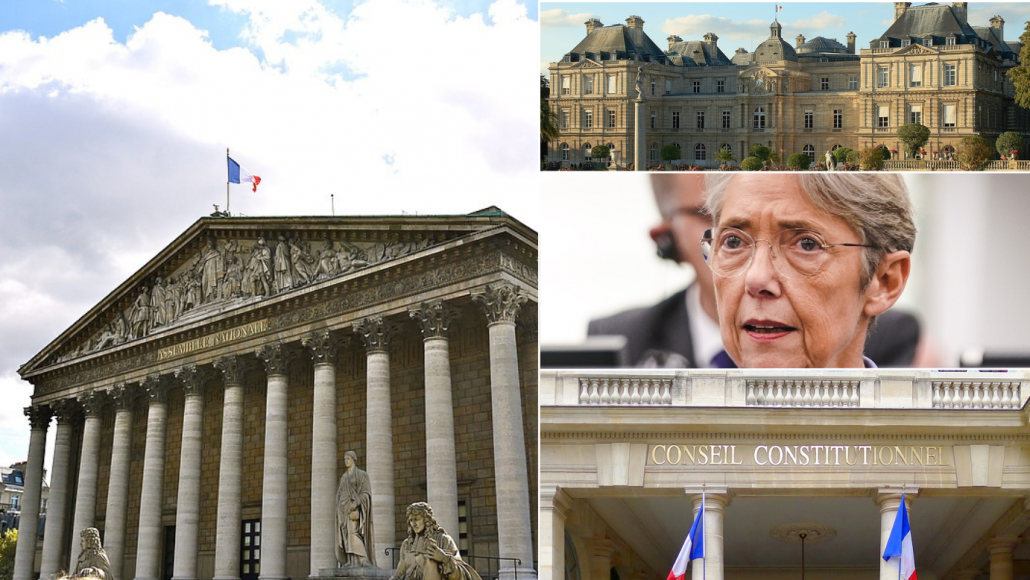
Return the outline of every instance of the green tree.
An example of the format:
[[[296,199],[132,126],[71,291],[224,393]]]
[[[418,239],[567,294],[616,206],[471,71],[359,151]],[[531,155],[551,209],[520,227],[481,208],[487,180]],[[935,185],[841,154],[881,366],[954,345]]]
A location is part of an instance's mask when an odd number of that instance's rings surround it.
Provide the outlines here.
[[[956,158],[959,163],[962,170],[971,171],[980,171],[985,169],[992,155],[993,151],[989,144],[980,136],[974,135],[963,137],[960,141],[956,149]]]
[[[1020,106],[1026,109],[1030,109],[1030,21],[1027,21],[1025,29],[1020,38],[1022,46],[1019,57],[1020,65],[1011,69],[1007,73],[1014,84],[1015,92],[1014,98],[1016,103]]]
[[[901,126],[898,130],[897,135],[908,157],[914,158],[921,148],[928,140],[930,136],[930,130],[922,124],[916,123],[909,123]]]
[[[846,155],[846,159],[847,163],[854,165],[860,163],[861,155],[859,151],[849,150]]]
[[[795,170],[807,170],[811,164],[811,158],[806,153],[796,153],[789,156],[787,160],[787,168]]]
[[[660,151],[660,156],[662,160],[666,161],[670,161],[679,160],[681,157],[681,151],[677,146],[669,144],[662,147]]]
[[[752,145],[748,152],[748,157],[753,157],[764,163],[770,161],[774,151],[769,147],[762,145]]]
[[[549,87],[547,79],[541,73],[540,77],[541,85],[541,121],[540,138],[542,143],[546,143],[558,137],[559,131],[556,114],[550,108],[547,102],[549,91]]]
[[[735,161],[735,158],[731,150],[726,146],[722,146],[713,156],[715,160],[721,162],[721,167],[725,167],[726,164],[731,161]]]
[[[865,171],[880,170],[882,169],[884,162],[883,153],[885,150],[879,147],[875,147],[871,148],[865,148],[860,153],[860,168]]]
[[[846,147],[839,147],[834,150],[832,154],[834,159],[837,164],[847,162],[848,154],[853,150]]]
[[[1010,132],[1012,131],[1001,134],[996,141],[996,149],[1000,155],[1008,156],[1010,151],[1015,150],[1019,150],[1019,156],[1021,156],[1024,143],[1023,137],[1019,132]]]
[[[6,537],[0,538],[0,580],[11,580],[13,576],[14,563],[18,534],[18,530],[11,530],[6,533]]]
[[[753,156],[749,156],[742,161],[740,165],[741,169],[747,171],[756,171],[760,170],[764,167],[764,163],[758,158]]]

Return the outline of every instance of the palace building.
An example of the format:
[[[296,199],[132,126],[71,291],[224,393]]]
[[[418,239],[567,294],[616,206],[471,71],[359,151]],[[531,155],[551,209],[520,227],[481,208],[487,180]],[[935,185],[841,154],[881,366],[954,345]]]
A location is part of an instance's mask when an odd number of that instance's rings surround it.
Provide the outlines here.
[[[16,580],[46,579],[76,566],[81,529],[99,528],[115,580],[272,579],[317,577],[335,571],[336,492],[346,452],[353,450],[371,482],[375,561],[380,568],[392,569],[406,533],[405,506],[427,500],[468,561],[486,578],[535,578],[537,403],[537,233],[493,206],[468,215],[378,217],[208,217],[199,220],[23,366],[18,372],[35,387],[28,414],[31,432],[21,510],[21,538],[36,538],[47,428],[57,418],[46,527],[41,542],[19,541],[14,574]]]
[[[792,43],[778,21],[771,23],[770,36],[751,52],[739,47],[731,56],[724,52],[715,33],[705,34],[703,39],[685,40],[672,34],[663,50],[644,31],[644,20],[630,15],[625,24],[605,25],[595,18],[586,22],[586,36],[558,62],[550,63],[550,106],[557,118],[560,136],[549,144],[548,160],[575,163],[589,160],[592,146],[607,144],[619,166],[634,161],[636,139],[643,138],[644,160],[658,165],[662,146],[677,145],[683,163],[712,167],[720,165],[712,156],[726,146],[739,162],[756,143],[774,148],[783,161],[792,153],[806,153],[814,160],[830,149],[881,147],[903,151],[896,130],[906,123],[919,123],[931,129],[926,158],[934,151],[946,156],[964,136],[981,135],[990,141],[1008,130],[1030,135],[1030,114],[1013,102],[1014,86],[1005,74],[1017,64],[1021,46],[1016,38],[1006,40],[1003,17],[995,16],[981,27],[967,21],[967,2],[913,6],[911,2],[895,2],[894,22],[864,49],[850,32],[845,43],[822,37],[807,39],[800,30]],[[639,102],[642,133],[634,122]]]
[[[696,580],[807,579],[896,580],[899,571],[881,558],[904,495],[909,517],[919,580],[1010,580],[1030,576],[1030,428],[1027,406],[1030,376],[1024,371],[951,371],[851,369],[812,371],[753,369],[678,371],[542,371],[540,385],[540,579],[547,580],[660,580],[667,577],[704,499],[705,560],[694,560],[687,577]]]

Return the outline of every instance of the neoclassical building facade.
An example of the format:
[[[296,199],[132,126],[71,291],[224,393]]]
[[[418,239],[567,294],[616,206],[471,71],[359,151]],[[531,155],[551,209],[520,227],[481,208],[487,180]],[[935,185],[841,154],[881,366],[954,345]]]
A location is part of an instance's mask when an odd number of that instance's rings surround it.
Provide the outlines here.
[[[19,369],[35,389],[27,413],[31,428],[22,512],[22,538],[35,538],[47,428],[57,418],[46,529],[40,544],[19,541],[14,576],[18,580],[46,579],[76,565],[81,529],[100,528],[114,579],[274,579],[316,577],[335,569],[336,492],[346,452],[353,450],[371,482],[375,559],[380,568],[391,569],[406,533],[405,505],[428,500],[441,524],[483,576],[535,578],[537,233],[495,207],[467,215],[382,217],[202,218]]]
[[[808,39],[800,32],[791,43],[779,21],[771,23],[770,36],[751,52],[739,47],[731,57],[724,53],[714,32],[697,41],[669,35],[667,49],[659,48],[643,30],[644,22],[638,15],[627,18],[626,23],[606,26],[594,18],[586,22],[586,37],[558,62],[550,63],[550,106],[557,119],[561,136],[549,143],[548,160],[575,163],[589,160],[592,146],[605,145],[617,152],[612,156],[620,165],[634,161],[636,138],[644,137],[643,160],[660,164],[660,148],[672,144],[681,149],[681,162],[710,167],[719,166],[713,155],[725,145],[740,162],[752,145],[770,145],[784,161],[792,153],[807,153],[814,158],[840,146],[855,149],[880,146],[903,151],[896,134],[899,127],[910,122],[922,123],[932,131],[926,153],[951,151],[963,136],[980,135],[991,141],[1006,130],[1030,135],[1030,113],[1014,104],[1014,89],[1005,72],[1017,65],[1021,46],[1017,37],[1005,40],[1005,19],[996,15],[981,27],[968,22],[966,2],[912,6],[912,2],[895,2],[894,21],[880,37],[870,40],[867,48],[857,46],[857,36],[850,32],[845,43],[822,37]],[[634,119],[640,107],[640,128]]]
[[[667,577],[705,496],[705,561],[695,560],[688,575],[695,580],[809,579],[896,580],[899,571],[881,559],[904,493],[910,519],[919,580],[1010,580],[1030,574],[1030,418],[1027,407],[1030,379],[1026,372],[844,369],[819,371],[744,370],[620,371],[542,371],[540,385],[540,578],[550,580],[658,580]]]

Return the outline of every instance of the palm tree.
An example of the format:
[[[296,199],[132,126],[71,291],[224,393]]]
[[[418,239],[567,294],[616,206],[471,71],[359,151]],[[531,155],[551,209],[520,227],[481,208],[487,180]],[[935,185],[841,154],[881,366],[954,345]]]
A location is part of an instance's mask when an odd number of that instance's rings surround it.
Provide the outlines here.
[[[546,100],[541,99],[541,108],[540,112],[541,118],[541,123],[540,136],[541,142],[548,142],[559,137],[559,130],[557,124],[557,117],[554,112],[550,109]]]
[[[732,161],[736,161],[731,150],[727,146],[723,146],[714,154],[713,158],[721,163],[721,167],[725,167],[726,163]]]

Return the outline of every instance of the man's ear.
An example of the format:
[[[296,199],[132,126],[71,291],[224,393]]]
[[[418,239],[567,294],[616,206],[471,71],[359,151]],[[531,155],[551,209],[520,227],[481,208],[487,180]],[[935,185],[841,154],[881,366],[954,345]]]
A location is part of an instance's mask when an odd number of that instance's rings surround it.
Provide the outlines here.
[[[865,291],[866,301],[863,312],[870,317],[881,314],[895,304],[905,287],[910,273],[911,263],[910,253],[906,251],[897,251],[888,254],[882,259],[876,270]]]

